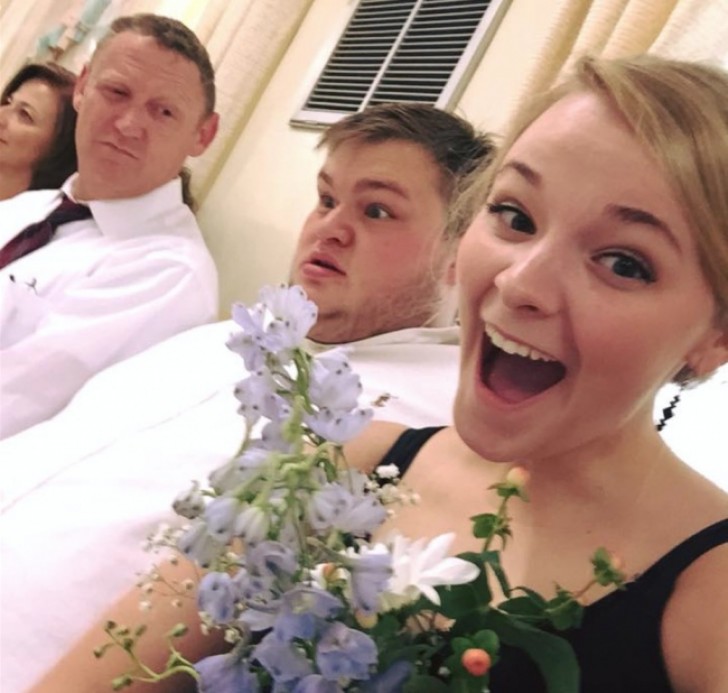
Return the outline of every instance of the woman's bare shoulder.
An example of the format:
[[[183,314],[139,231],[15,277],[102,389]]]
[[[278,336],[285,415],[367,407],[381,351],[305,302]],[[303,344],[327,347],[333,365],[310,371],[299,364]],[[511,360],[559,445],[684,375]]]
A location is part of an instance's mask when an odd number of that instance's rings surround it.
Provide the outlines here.
[[[379,421],[374,421],[360,434],[344,446],[344,451],[347,462],[350,466],[368,473],[372,471],[379,463],[398,438],[408,427],[398,423]]]
[[[728,572],[728,543],[724,543],[705,553],[681,574],[665,611],[662,624],[662,639],[665,662],[676,691],[711,693],[717,693],[728,690],[728,660],[725,655],[725,645],[728,641],[728,590],[726,579]]]

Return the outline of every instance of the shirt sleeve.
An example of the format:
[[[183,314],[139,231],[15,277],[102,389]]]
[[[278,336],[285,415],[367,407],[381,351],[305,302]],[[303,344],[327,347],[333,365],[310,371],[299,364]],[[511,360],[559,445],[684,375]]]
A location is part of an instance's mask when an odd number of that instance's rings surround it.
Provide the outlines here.
[[[170,248],[148,249],[144,252],[136,246],[115,252],[89,275],[70,281],[59,294],[37,298],[44,305],[35,307],[29,319],[38,318],[31,330],[25,324],[22,338],[11,339],[9,345],[0,351],[0,438],[4,438],[50,417],[61,409],[90,376],[106,367],[181,331],[214,319],[217,306],[217,289],[214,271],[201,271],[196,259]]]

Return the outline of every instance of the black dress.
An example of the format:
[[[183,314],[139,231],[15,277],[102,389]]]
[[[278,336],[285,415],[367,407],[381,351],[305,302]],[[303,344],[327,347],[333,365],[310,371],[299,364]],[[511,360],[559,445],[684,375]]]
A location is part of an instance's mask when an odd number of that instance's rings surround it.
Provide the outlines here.
[[[581,670],[581,693],[672,693],[662,655],[660,633],[663,612],[680,574],[704,553],[728,541],[728,517],[701,530],[672,549],[644,572],[626,585],[626,589],[613,592],[586,607],[580,628],[560,633],[574,648]],[[491,674],[491,693],[545,693],[545,687],[538,671],[527,656],[515,648],[502,647],[500,661]],[[419,450],[429,438],[442,428],[410,429],[404,432],[382,460],[382,464],[396,464],[402,477]],[[705,607],[710,609],[710,595],[706,595]]]

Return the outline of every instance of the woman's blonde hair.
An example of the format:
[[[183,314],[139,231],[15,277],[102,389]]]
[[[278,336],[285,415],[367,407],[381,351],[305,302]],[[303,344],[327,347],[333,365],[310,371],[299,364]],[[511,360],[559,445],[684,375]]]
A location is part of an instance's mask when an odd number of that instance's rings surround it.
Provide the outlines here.
[[[548,108],[567,95],[580,92],[591,92],[610,103],[629,125],[662,167],[682,206],[686,217],[694,230],[701,266],[716,298],[718,325],[728,328],[728,73],[719,68],[703,64],[663,59],[652,55],[623,59],[584,58],[578,62],[573,74],[564,82],[536,99],[517,116],[499,154],[488,169],[481,169],[471,177],[461,199],[461,214],[471,216],[483,204],[502,161],[514,141]]]

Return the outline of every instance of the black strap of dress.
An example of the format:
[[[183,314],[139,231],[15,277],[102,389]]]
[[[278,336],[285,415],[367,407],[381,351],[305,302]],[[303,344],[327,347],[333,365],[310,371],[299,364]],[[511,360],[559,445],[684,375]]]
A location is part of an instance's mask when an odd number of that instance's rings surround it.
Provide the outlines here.
[[[434,426],[418,429],[408,429],[401,434],[384,456],[380,464],[383,465],[394,464],[398,469],[402,478],[419,451],[430,438],[436,433],[442,430],[445,426]]]

